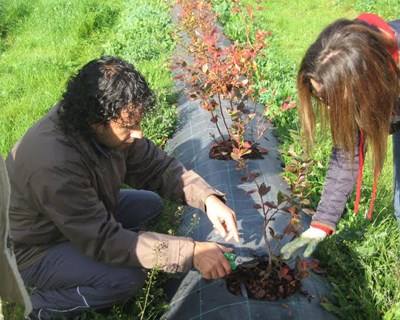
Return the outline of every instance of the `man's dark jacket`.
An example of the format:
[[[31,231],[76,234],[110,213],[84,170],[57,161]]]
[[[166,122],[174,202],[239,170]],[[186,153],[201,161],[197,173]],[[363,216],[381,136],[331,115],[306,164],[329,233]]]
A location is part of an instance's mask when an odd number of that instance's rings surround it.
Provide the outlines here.
[[[120,187],[125,184],[141,189],[153,190],[163,196],[205,210],[204,200],[211,194],[221,195],[218,191],[212,188],[195,172],[185,170],[181,163],[169,156],[147,139],[136,140],[129,148],[123,151],[113,150],[99,147],[93,140],[79,135],[65,135],[59,126],[58,106],[55,106],[48,114],[29,130],[15,146],[7,159],[7,166],[12,190],[10,210],[11,233],[15,243],[15,250],[18,263],[20,269],[26,268],[43,256],[48,248],[64,241],[69,241],[84,254],[96,260],[115,265],[127,266],[158,267],[168,272],[186,271],[191,268],[194,246],[193,240],[189,238],[177,237],[150,232],[142,232],[136,233],[123,228],[114,218],[118,201]]]

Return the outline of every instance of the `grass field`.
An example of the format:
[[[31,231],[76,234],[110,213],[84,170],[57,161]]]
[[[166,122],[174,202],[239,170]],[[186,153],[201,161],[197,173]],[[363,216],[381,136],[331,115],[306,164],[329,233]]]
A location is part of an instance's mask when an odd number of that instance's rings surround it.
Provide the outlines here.
[[[167,63],[174,45],[168,8],[164,1],[133,1],[127,1],[121,0],[100,2],[91,0],[61,2],[54,0],[34,0],[30,1],[17,0],[0,3],[0,34],[1,38],[0,53],[0,81],[3,85],[0,89],[0,152],[4,157],[13,145],[33,123],[49,110],[62,94],[67,79],[87,62],[102,55],[109,54],[117,55],[130,61],[144,74],[158,94],[158,114],[147,129],[147,134],[160,143],[165,143],[165,137],[169,135],[173,129],[175,119],[174,108],[169,108],[174,97],[169,93],[172,83]]]
[[[389,150],[384,170],[380,179],[373,223],[369,223],[360,215],[356,217],[352,214],[352,201],[348,202],[347,213],[340,221],[336,235],[323,242],[316,254],[328,272],[335,299],[323,305],[343,319],[400,319],[400,234],[398,226],[393,216],[392,197],[392,166],[391,141],[388,141]],[[265,1],[251,1],[243,0],[243,8],[250,4],[253,8],[262,7],[254,11],[254,20],[250,27],[254,30],[258,28],[270,31],[272,35],[268,40],[268,47],[265,58],[260,59],[257,63],[260,69],[257,87],[262,90],[258,100],[266,105],[266,112],[274,121],[278,135],[282,142],[283,161],[289,163],[292,157],[286,155],[289,148],[300,154],[302,149],[301,139],[299,135],[298,120],[295,110],[282,112],[280,106],[287,97],[296,98],[295,84],[296,70],[306,49],[326,25],[334,20],[342,17],[355,18],[359,12],[366,11],[375,12],[390,20],[400,16],[400,8],[397,1],[345,1],[324,0],[286,1],[273,0]],[[314,205],[318,203],[324,180],[328,160],[332,145],[329,137],[324,131],[319,130],[313,152],[313,159],[321,165],[314,167],[307,177],[309,183],[308,196]],[[220,20],[229,36],[233,39],[243,41],[244,32],[249,26],[250,18],[231,15],[229,1],[214,1],[216,11],[220,13]],[[371,169],[369,163],[365,171],[362,202],[360,213],[367,209],[372,189]]]

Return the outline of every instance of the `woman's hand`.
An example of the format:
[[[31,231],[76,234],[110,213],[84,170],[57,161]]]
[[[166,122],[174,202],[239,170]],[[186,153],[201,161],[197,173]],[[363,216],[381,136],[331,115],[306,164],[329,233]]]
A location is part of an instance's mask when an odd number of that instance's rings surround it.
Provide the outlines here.
[[[303,256],[308,258],[312,254],[315,249],[320,242],[327,237],[327,233],[321,229],[317,228],[311,226],[305,231],[297,238],[283,246],[281,249],[281,255],[284,260],[288,260],[292,258],[296,251],[303,247],[306,247]]]

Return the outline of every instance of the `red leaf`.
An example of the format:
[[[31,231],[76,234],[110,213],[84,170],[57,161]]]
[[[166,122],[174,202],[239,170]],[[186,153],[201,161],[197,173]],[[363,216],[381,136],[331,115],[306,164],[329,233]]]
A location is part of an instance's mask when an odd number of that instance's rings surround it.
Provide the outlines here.
[[[303,271],[308,271],[310,270],[318,274],[322,274],[321,275],[326,273],[326,271],[320,267],[320,263],[319,260],[315,259],[302,259],[298,261],[297,266],[298,270]]]
[[[247,149],[251,149],[252,145],[252,143],[248,141],[245,141],[243,144],[243,148]]]
[[[231,152],[230,155],[232,159],[232,160],[239,161],[241,158],[240,154],[234,153],[236,152]]]
[[[253,9],[249,4],[246,8],[247,12],[250,17],[250,19],[253,19],[254,15]]]
[[[212,117],[211,117],[210,121],[213,123],[217,123],[218,121],[218,116],[216,115]]]
[[[259,94],[263,94],[269,91],[267,90],[269,89],[263,88],[262,88],[259,90]]]
[[[275,237],[275,232],[272,227],[268,227],[270,234],[274,239]]]
[[[291,219],[290,221],[284,230],[283,233],[287,235],[294,234],[294,235],[298,235],[300,227],[300,223],[299,223],[298,219]]]
[[[254,204],[253,208],[254,207],[256,209],[260,209],[263,207],[259,204]]]
[[[178,74],[180,75],[175,75],[174,78],[175,80],[179,80],[184,79],[185,76],[182,74]]]
[[[242,154],[241,153],[240,149],[236,148],[234,148],[233,147],[232,152],[238,155]]]
[[[300,259],[297,263],[297,269],[300,271],[307,271],[309,267],[308,266],[309,264],[307,260],[305,259]]]
[[[282,103],[281,108],[282,111],[286,111],[292,109],[296,107],[296,102],[294,101],[289,101],[287,100]]]
[[[260,174],[256,172],[251,172],[253,173],[250,173],[248,181],[251,182],[255,180]]]
[[[288,274],[290,270],[288,266],[284,266],[280,268],[279,272],[278,276],[279,274],[279,278],[283,278],[288,275]]]
[[[258,146],[257,149],[261,154],[268,154],[269,150],[268,152],[268,149],[261,147]]]
[[[267,201],[263,203],[265,204],[264,205],[272,209],[274,209],[278,207],[272,202]]]
[[[260,174],[259,172],[253,171],[254,172],[250,172],[248,175],[241,177],[241,181],[244,182],[251,182],[255,180],[253,179],[256,179]]]
[[[267,184],[263,183],[259,186],[258,190],[260,195],[263,196],[267,194],[271,189],[271,186],[267,186],[265,185]]]
[[[280,240],[282,240],[283,236],[279,235],[277,235],[272,227],[268,227],[270,234],[272,238],[279,241]]]
[[[297,215],[297,208],[293,206],[288,208],[287,207],[287,211],[293,216]]]

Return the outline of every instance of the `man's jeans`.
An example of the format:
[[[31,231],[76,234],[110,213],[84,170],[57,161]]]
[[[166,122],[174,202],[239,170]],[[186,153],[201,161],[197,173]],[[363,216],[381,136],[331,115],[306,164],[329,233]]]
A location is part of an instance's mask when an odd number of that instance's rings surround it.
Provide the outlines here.
[[[147,272],[138,267],[117,267],[98,262],[82,254],[67,241],[51,248],[43,258],[29,268],[22,270],[21,274],[27,287],[32,288],[31,297],[33,306],[32,319],[55,319],[74,316],[88,309],[101,309],[110,307],[116,303],[126,301],[135,294],[137,290],[143,286]],[[162,200],[158,195],[152,192],[140,190],[121,190],[119,203],[116,218],[125,228],[137,231],[147,222],[161,213],[162,209]]]
[[[393,133],[393,152],[394,174],[394,210],[395,216],[400,224],[400,131],[396,131],[398,132]]]

